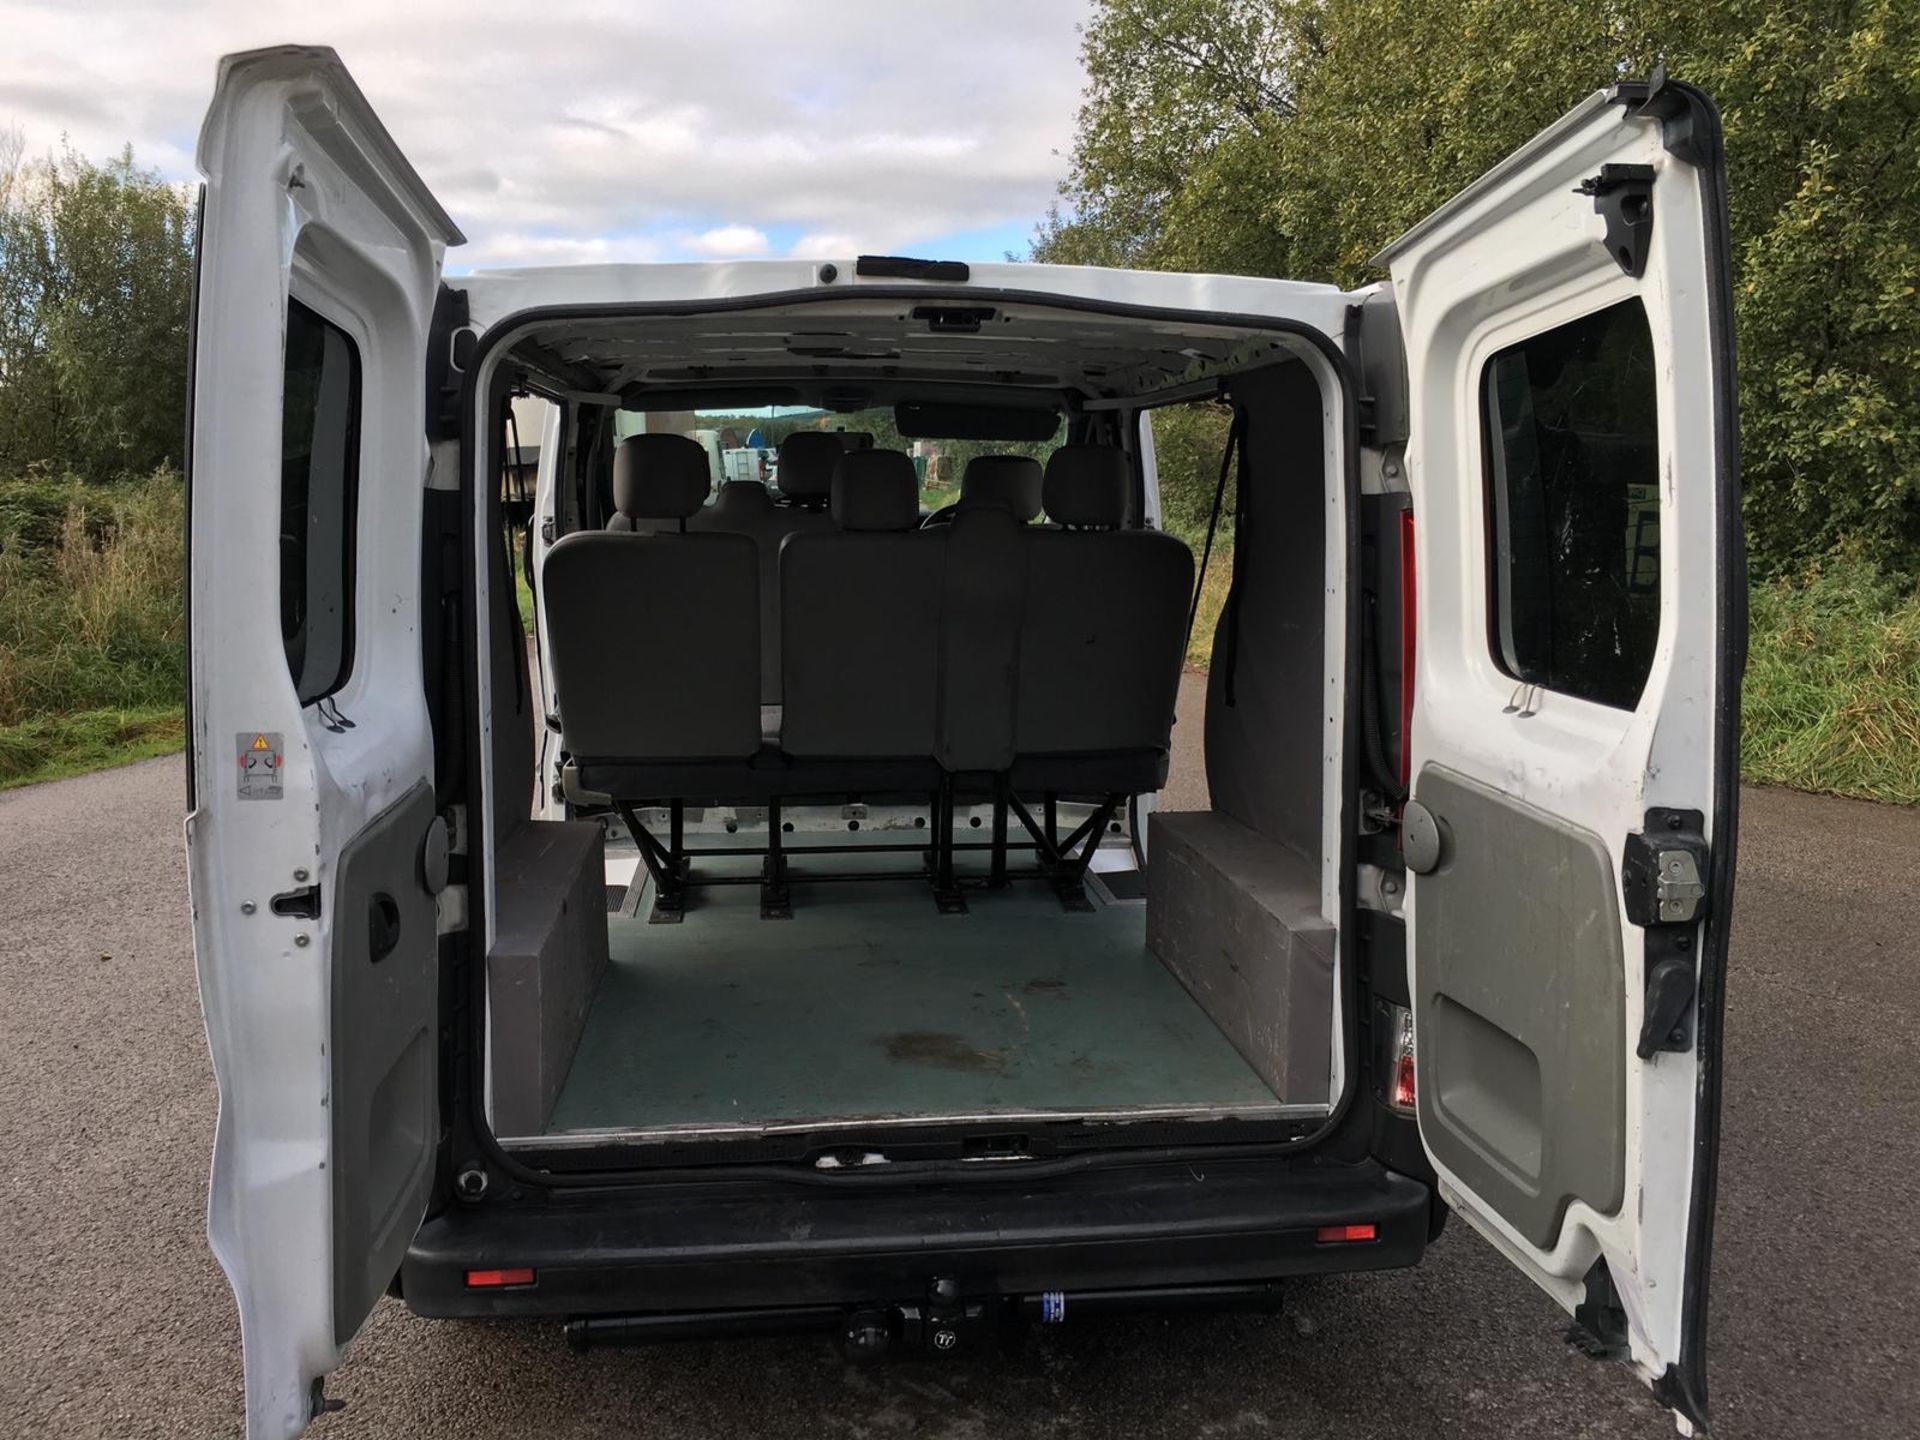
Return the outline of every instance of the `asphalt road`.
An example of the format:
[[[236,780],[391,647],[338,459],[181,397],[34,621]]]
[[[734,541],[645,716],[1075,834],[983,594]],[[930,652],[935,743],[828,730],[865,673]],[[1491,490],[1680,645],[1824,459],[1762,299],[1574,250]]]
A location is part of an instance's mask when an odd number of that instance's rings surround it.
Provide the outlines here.
[[[322,1437],[702,1437],[1497,1436],[1662,1437],[1672,1429],[1626,1372],[1585,1361],[1562,1343],[1563,1317],[1463,1225],[1453,1225],[1417,1271],[1297,1283],[1282,1316],[1115,1320],[1045,1332],[1022,1356],[853,1370],[822,1340],[788,1339],[571,1354],[554,1324],[464,1325],[422,1322],[386,1302],[331,1387],[349,1406],[314,1429]],[[180,837],[181,763],[171,758],[0,796],[0,1435],[239,1435],[239,1340],[230,1295],[204,1244],[202,1207],[215,1099],[196,1000]],[[1920,1248],[1909,1210],[1920,1174],[1920,946],[1920,813],[1770,791],[1748,792],[1730,995],[1725,1138],[1711,1352],[1717,1434],[1727,1437],[1897,1436],[1915,1434]],[[1192,800],[1198,771],[1187,756],[1176,780]]]

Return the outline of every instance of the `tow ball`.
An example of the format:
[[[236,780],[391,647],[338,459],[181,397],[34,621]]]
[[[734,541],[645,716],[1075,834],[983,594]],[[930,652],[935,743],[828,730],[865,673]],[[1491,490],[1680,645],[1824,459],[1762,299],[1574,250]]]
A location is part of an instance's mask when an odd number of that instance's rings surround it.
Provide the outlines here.
[[[991,1334],[988,1308],[982,1301],[963,1301],[958,1280],[941,1276],[929,1283],[925,1302],[863,1308],[849,1315],[842,1343],[848,1360],[860,1364],[874,1364],[897,1354],[947,1355],[979,1347]]]

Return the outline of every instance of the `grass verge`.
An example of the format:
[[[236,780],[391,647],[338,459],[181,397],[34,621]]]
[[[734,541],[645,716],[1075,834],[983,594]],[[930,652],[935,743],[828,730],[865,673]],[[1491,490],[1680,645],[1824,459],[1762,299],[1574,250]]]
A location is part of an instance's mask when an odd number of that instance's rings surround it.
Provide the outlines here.
[[[0,790],[62,778],[178,751],[184,745],[184,715],[179,705],[164,709],[130,710],[96,710],[44,717],[0,728]]]
[[[1217,541],[1203,578],[1199,606],[1187,647],[1186,662],[1189,667],[1203,670],[1209,667],[1214,634],[1231,585],[1233,570],[1233,552],[1230,546],[1223,549]]]
[[[181,590],[184,504],[179,475],[163,471],[147,478],[100,486],[37,475],[0,481],[0,787],[31,783],[178,749],[184,741],[181,714],[184,630]]]
[[[1839,564],[1791,581],[1764,582],[1753,589],[1750,656],[1743,703],[1742,772],[1747,781],[1905,804],[1920,804],[1920,590],[1887,581],[1865,564]]]

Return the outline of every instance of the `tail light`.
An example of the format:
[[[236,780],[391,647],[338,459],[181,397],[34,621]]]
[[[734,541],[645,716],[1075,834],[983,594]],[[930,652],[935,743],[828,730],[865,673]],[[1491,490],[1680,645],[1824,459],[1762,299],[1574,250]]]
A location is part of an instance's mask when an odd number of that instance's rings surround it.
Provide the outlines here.
[[[466,1272],[465,1282],[468,1288],[513,1288],[530,1286],[536,1283],[536,1271],[529,1267],[515,1267],[492,1269],[471,1269]]]
[[[1316,1241],[1321,1244],[1369,1243],[1377,1240],[1377,1226],[1373,1223],[1331,1224],[1317,1228]]]
[[[1410,1008],[1380,999],[1375,1005],[1374,1026],[1374,1070],[1376,1089],[1382,1103],[1397,1114],[1413,1115],[1416,1105],[1416,1071],[1412,1013]]]

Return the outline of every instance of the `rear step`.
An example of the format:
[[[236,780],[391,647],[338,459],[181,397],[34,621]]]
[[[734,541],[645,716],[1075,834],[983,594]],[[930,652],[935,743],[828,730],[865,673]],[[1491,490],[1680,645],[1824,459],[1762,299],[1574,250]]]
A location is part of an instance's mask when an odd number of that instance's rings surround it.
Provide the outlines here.
[[[892,1357],[979,1351],[1032,1324],[1056,1325],[1084,1317],[1146,1311],[1223,1311],[1279,1313],[1283,1301],[1280,1281],[1145,1288],[963,1299],[957,1282],[944,1277],[931,1283],[925,1302],[881,1302],[860,1306],[821,1305],[724,1311],[668,1312],[570,1318],[565,1325],[566,1342],[578,1353],[599,1347],[628,1347],[660,1342],[793,1333],[835,1333],[849,1361],[868,1364]]]

